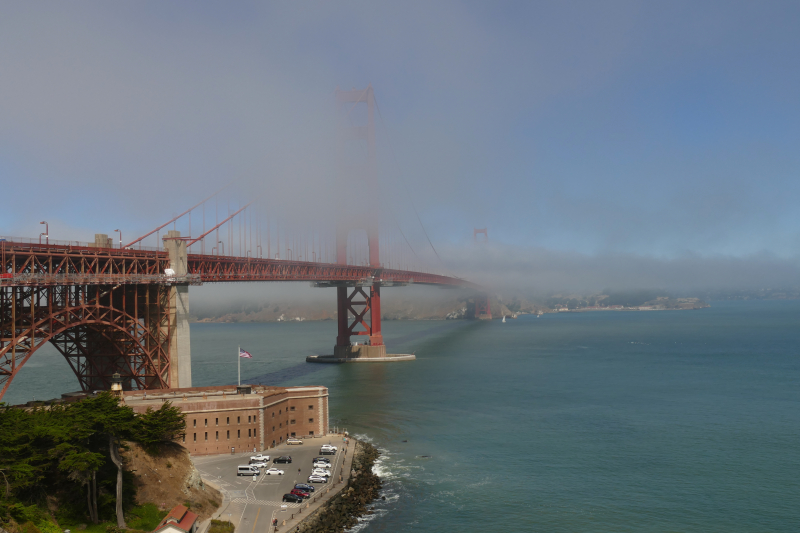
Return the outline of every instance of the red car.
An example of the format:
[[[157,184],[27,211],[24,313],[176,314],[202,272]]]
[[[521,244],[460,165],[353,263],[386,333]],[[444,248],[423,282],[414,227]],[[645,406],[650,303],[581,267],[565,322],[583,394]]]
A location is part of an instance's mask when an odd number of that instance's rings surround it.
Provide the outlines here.
[[[296,496],[302,497],[303,498],[307,498],[310,496],[309,493],[295,488],[296,489],[292,489],[290,493]]]

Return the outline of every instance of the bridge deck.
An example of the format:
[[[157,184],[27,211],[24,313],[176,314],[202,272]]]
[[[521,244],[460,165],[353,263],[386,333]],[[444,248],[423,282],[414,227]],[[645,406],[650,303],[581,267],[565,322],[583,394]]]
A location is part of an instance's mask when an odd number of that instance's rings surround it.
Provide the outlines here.
[[[152,284],[263,281],[304,281],[328,284],[369,285],[377,282],[384,285],[401,284],[430,284],[447,286],[477,288],[474,284],[459,278],[424,272],[389,269],[379,267],[259,258],[196,254],[188,254],[187,276],[179,278],[165,276],[165,270],[170,266],[167,251],[106,248],[100,248],[76,244],[45,244],[0,240],[0,286],[80,285],[89,284]]]

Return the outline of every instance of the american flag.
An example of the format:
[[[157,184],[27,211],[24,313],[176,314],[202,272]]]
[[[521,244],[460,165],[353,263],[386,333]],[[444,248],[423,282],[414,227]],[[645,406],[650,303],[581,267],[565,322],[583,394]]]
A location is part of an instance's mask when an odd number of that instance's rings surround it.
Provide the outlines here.
[[[240,348],[239,351],[239,357],[246,358],[252,358],[252,356],[249,352],[245,351]]]

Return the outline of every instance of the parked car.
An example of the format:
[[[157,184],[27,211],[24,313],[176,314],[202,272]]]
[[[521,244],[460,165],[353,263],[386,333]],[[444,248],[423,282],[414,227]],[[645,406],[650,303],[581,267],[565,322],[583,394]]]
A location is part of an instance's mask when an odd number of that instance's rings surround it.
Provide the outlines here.
[[[319,455],[333,455],[337,454],[336,449],[328,448],[321,448],[319,453],[321,454]]]
[[[256,460],[251,459],[250,464],[252,466],[254,466],[260,468],[265,468],[267,467],[269,463],[267,462]]]
[[[265,475],[283,475],[285,470],[281,470],[273,467],[266,470],[264,472]]]
[[[286,443],[290,445],[301,445],[305,443],[300,439],[296,438],[295,438],[290,438],[286,440]]]
[[[326,477],[314,474],[311,474],[308,478],[308,482],[311,483],[327,483],[327,479]]]
[[[297,495],[289,493],[283,495],[282,501],[284,502],[297,503],[301,503],[303,502],[303,498]]]
[[[329,464],[330,464],[331,460],[326,457],[317,457],[312,461],[317,462],[325,462]]]
[[[247,476],[258,475],[260,472],[259,468],[253,465],[239,465],[237,468],[237,476],[241,476],[243,475]]]
[[[302,498],[307,498],[311,495],[309,493],[296,488],[291,490],[290,494],[293,494]]]
[[[263,455],[259,453],[259,454],[255,455],[250,458],[251,463],[255,461],[264,462],[269,462],[271,456],[267,455]]]
[[[315,468],[321,468],[326,469],[331,468],[331,463],[329,462],[315,461],[312,466]]]
[[[314,486],[307,484],[299,483],[297,484],[296,484],[294,488],[302,490],[306,492],[314,492],[316,487],[312,487]]]
[[[272,463],[292,463],[292,457],[290,456],[282,456],[275,458]]]
[[[338,449],[338,447],[334,445],[328,444],[322,444],[321,447],[323,449],[332,449],[335,451],[339,450]]]
[[[314,474],[329,477],[331,476],[331,471],[327,469],[321,469],[317,468],[319,469],[313,469],[311,473]]]

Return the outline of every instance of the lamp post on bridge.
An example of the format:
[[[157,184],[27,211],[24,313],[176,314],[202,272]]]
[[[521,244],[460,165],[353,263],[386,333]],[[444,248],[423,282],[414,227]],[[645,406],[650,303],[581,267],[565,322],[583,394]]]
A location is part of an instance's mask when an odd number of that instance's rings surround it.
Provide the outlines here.
[[[49,224],[45,221],[40,222],[40,224],[42,224],[46,225],[46,229],[44,233],[40,233],[39,238],[39,244],[41,244],[41,239],[43,235],[46,239],[46,244],[49,244]]]
[[[122,237],[121,230],[117,229],[115,229],[114,232],[118,232],[119,234],[119,248],[122,249]]]
[[[218,244],[220,244],[222,248],[222,255],[225,255],[224,250],[224,242],[220,240],[219,242],[218,240]]]

